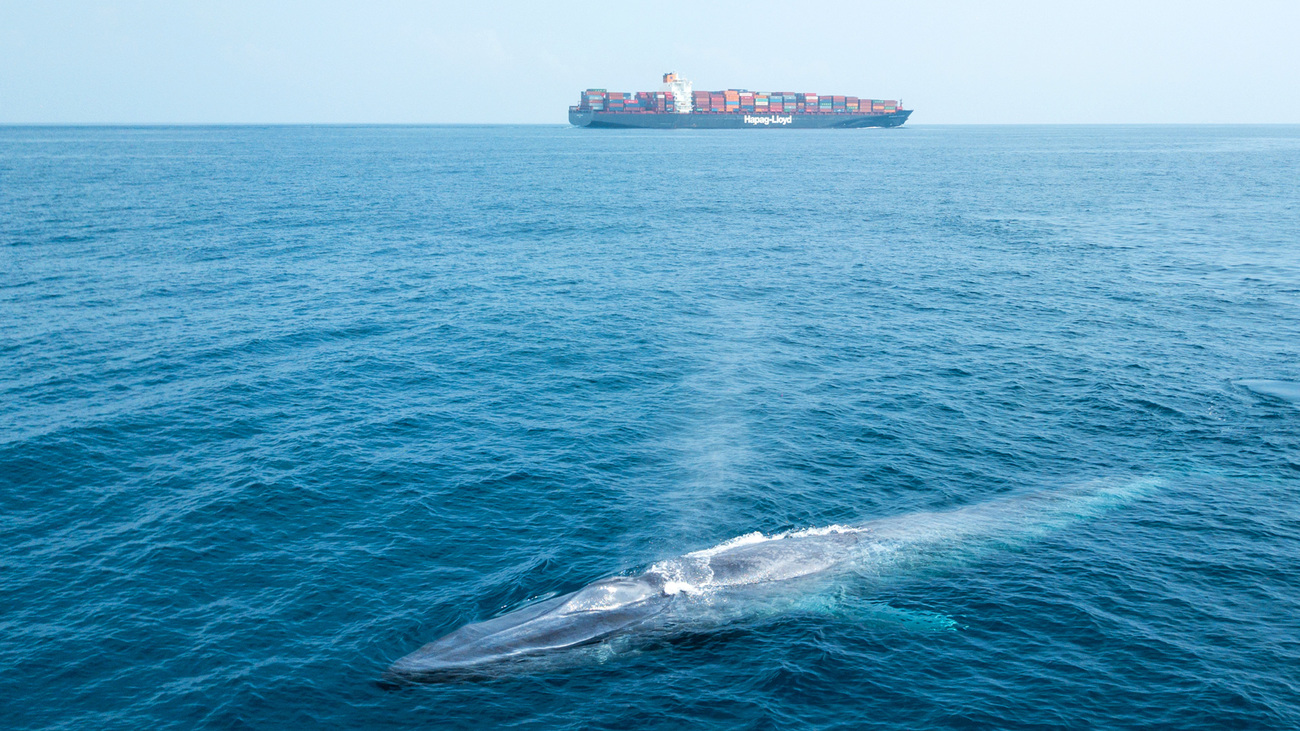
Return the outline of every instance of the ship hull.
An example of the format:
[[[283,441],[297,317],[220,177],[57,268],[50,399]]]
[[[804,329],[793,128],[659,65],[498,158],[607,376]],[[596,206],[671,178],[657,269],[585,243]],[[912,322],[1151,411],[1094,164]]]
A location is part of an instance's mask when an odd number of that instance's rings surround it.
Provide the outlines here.
[[[570,109],[569,122],[577,127],[633,129],[812,129],[834,128],[898,127],[906,121],[912,110],[901,110],[891,113],[697,113],[664,113],[589,111]]]

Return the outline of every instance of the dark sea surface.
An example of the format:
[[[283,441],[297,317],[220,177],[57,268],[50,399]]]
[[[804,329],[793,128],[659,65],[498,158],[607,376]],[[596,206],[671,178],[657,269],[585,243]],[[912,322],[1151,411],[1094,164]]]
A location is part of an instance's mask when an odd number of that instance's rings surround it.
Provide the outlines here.
[[[1300,713],[1300,127],[907,127],[893,131],[619,132],[554,127],[0,128],[0,726],[23,729],[274,728],[1297,728]],[[867,565],[834,582],[835,601],[808,601],[666,636],[484,677],[393,687],[380,681],[392,661],[470,621],[743,535],[852,524],[1093,483],[1148,486],[1120,506],[1028,535],[1018,517],[977,539],[947,541],[948,559],[876,572]]]

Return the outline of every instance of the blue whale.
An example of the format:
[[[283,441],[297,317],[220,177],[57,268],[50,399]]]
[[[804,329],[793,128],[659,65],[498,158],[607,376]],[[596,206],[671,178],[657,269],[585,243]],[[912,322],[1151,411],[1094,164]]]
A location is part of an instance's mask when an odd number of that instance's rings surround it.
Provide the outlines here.
[[[880,577],[971,559],[988,550],[1024,542],[1059,526],[1088,517],[1140,494],[1158,483],[1145,479],[1121,484],[1098,482],[993,501],[942,512],[913,513],[880,519],[857,527],[836,526],[770,535],[753,533],[701,551],[658,562],[639,575],[604,578],[574,592],[544,600],[491,619],[468,624],[399,659],[388,668],[390,680],[421,680],[460,674],[483,674],[507,669],[512,664],[637,633],[689,631],[694,626],[728,621],[738,613],[789,605],[791,597],[824,589],[833,577],[847,573]]]

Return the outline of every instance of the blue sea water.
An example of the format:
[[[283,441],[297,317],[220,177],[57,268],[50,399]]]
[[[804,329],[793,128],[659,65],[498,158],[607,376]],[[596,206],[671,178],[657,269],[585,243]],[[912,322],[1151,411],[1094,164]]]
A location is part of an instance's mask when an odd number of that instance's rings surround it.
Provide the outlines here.
[[[12,728],[1102,728],[1300,727],[1300,261],[1300,127],[934,127],[887,131],[625,132],[546,127],[0,128],[0,724]],[[946,509],[1099,480],[1160,485],[1113,511],[950,563],[840,588],[901,615],[951,618],[952,626],[837,609],[772,612],[586,661],[481,679],[392,687],[379,682],[389,662],[454,629],[546,595],[756,531],[769,533]]]

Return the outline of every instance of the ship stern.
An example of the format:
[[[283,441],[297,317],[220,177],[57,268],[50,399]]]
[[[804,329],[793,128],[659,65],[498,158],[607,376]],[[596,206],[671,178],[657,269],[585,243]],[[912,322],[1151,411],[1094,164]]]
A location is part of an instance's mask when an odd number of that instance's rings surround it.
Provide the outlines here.
[[[586,127],[590,125],[594,119],[594,112],[581,110],[576,107],[569,107],[569,120],[570,124],[580,127]]]

